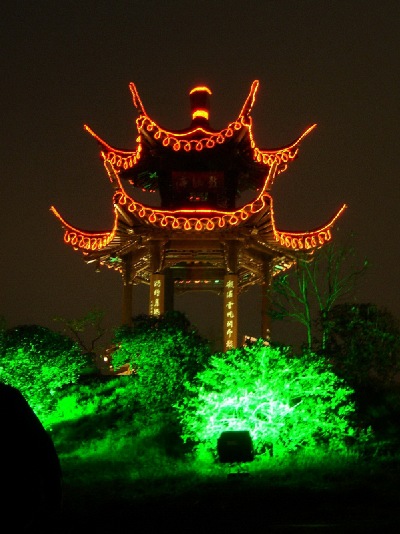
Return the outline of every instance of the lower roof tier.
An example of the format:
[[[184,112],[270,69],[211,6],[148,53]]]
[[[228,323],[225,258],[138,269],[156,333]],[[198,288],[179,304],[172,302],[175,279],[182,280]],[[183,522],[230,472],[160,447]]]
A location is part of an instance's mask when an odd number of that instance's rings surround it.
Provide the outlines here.
[[[114,212],[114,224],[109,232],[93,232],[77,229],[64,220],[53,206],[52,211],[62,223],[65,243],[83,253],[87,262],[117,270],[131,283],[148,283],[150,274],[168,268],[176,269],[176,265],[198,261],[205,265],[220,269],[241,273],[241,287],[254,283],[260,283],[264,275],[264,264],[272,265],[272,270],[284,270],[294,264],[299,253],[311,253],[331,240],[331,228],[347,206],[343,205],[329,223],[318,229],[307,232],[286,232],[276,229],[272,198],[268,191],[268,187],[276,172],[276,165],[271,168],[262,190],[254,200],[239,209],[222,211],[207,209],[190,209],[168,210],[151,207],[136,201],[126,193],[112,164],[106,161],[105,167],[115,190],[113,198]],[[236,242],[238,250],[237,267],[229,268],[231,250]],[[210,274],[209,281],[215,276]]]

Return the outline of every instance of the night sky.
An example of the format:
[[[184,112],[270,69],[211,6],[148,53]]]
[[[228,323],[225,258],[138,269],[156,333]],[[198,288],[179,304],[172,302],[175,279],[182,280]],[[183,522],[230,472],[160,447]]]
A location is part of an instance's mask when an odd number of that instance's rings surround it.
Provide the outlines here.
[[[85,264],[81,254],[64,245],[62,227],[48,209],[53,204],[72,225],[89,230],[111,229],[113,191],[104,171],[95,140],[82,130],[84,122],[110,144],[123,149],[135,146],[135,112],[127,84],[135,82],[147,113],[167,130],[187,127],[190,122],[188,91],[199,83],[208,85],[212,91],[210,124],[219,130],[236,118],[255,78],[261,81],[252,115],[256,142],[260,148],[274,148],[290,143],[314,122],[319,126],[302,142],[299,157],[275,182],[272,192],[278,229],[303,232],[324,225],[345,201],[349,207],[339,224],[339,237],[354,232],[358,254],[369,259],[370,267],[358,293],[358,302],[374,302],[400,317],[399,282],[399,189],[400,170],[398,148],[400,113],[400,5],[397,0],[237,0],[56,1],[3,1],[0,14],[1,91],[2,109],[0,154],[1,176],[1,313],[9,326],[32,324],[54,327],[53,317],[77,318],[93,308],[107,310],[106,324],[120,324],[122,284],[119,274],[106,269],[96,274],[94,266]],[[176,299],[176,304],[205,335],[218,336],[222,320],[222,300],[212,294],[193,293]],[[253,288],[241,296],[240,334],[260,335],[259,289]],[[133,314],[147,313],[147,287],[136,287]]]

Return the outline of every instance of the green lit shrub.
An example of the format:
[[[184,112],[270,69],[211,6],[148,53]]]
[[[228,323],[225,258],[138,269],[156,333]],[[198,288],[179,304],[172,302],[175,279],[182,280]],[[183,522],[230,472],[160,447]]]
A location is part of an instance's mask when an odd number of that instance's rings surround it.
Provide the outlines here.
[[[355,408],[351,399],[352,391],[332,371],[323,359],[314,355],[292,356],[288,349],[271,348],[258,343],[251,346],[212,356],[208,368],[197,375],[196,384],[186,384],[187,396],[177,407],[183,429],[183,440],[194,442],[199,450],[215,451],[218,437],[224,430],[249,430],[257,453],[283,454],[307,448],[324,447],[332,449],[341,449],[348,438],[354,436],[355,432],[350,423]]]
[[[184,455],[180,432],[176,427],[176,421],[162,413],[149,413],[141,408],[135,399],[135,378],[131,376],[114,377],[97,375],[90,377],[85,376],[79,383],[67,387],[57,401],[51,413],[44,421],[46,428],[52,431],[53,440],[58,452],[64,457],[78,457],[82,459],[100,460],[105,457],[112,461],[120,462],[124,459],[137,465],[150,463],[152,456],[170,458]]]
[[[46,420],[50,424],[57,424],[61,422],[70,422],[75,421],[81,418],[98,417],[108,416],[112,426],[118,420],[131,422],[132,414],[136,411],[134,405],[134,392],[133,381],[130,376],[110,377],[99,375],[93,375],[93,376],[70,386],[64,390],[62,395],[58,396],[57,401],[52,412]]]
[[[2,338],[0,360],[0,381],[6,383],[19,389],[38,416],[43,420],[55,404],[58,392],[67,385],[76,382],[87,362],[78,345],[67,336],[54,332],[47,328],[35,325],[24,325],[3,331]]]
[[[66,388],[58,398],[51,413],[44,422],[47,428],[52,430],[55,443],[59,452],[84,456],[94,456],[106,448],[106,443],[114,443],[109,455],[116,453],[119,448],[116,443],[122,443],[126,438],[138,433],[137,424],[137,412],[133,389],[134,381],[130,376],[110,377],[98,375],[87,378]],[[143,420],[142,425],[146,424]]]
[[[149,413],[156,412],[171,412],[173,405],[181,399],[185,391],[184,382],[191,383],[198,372],[203,369],[210,356],[210,351],[208,341],[200,336],[196,329],[191,326],[187,318],[180,312],[170,312],[160,317],[142,316],[136,317],[132,328],[122,328],[116,332],[115,343],[118,348],[114,353],[112,359],[115,369],[129,362],[134,373],[136,399],[144,410]]]

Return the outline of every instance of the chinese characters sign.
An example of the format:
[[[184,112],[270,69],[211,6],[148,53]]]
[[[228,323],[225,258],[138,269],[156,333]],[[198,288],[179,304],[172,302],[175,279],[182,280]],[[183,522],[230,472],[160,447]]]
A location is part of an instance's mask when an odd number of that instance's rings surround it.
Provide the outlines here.
[[[238,275],[225,275],[224,280],[224,350],[226,351],[231,349],[237,347],[237,335],[238,313]]]
[[[223,180],[224,176],[223,172],[192,172],[188,171],[184,172],[172,172],[172,179],[174,188],[177,192],[188,191],[203,192],[215,189],[220,189],[223,185]]]
[[[150,281],[150,292],[149,313],[150,315],[159,316],[164,313],[164,303],[165,281],[165,275],[159,274],[152,274]]]
[[[215,202],[219,194],[223,188],[224,180],[224,173],[222,172],[211,171],[205,172],[179,171],[181,172],[172,172],[172,184],[175,200],[194,202]]]

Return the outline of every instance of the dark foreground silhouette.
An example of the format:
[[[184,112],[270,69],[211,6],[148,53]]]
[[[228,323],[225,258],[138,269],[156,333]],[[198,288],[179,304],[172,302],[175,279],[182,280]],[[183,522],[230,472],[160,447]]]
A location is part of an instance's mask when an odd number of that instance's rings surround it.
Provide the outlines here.
[[[23,396],[16,388],[0,383],[0,422],[1,494],[0,501],[1,533],[16,533],[23,532],[36,533],[53,532],[56,521],[61,509],[62,494],[61,485],[61,472],[59,460],[52,441],[37,417]]]

